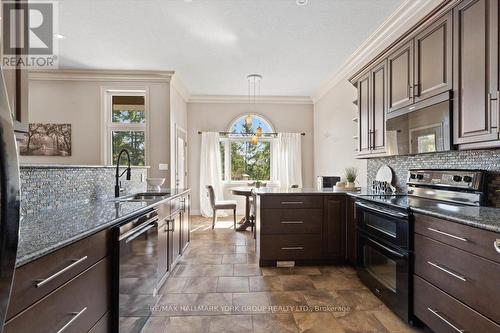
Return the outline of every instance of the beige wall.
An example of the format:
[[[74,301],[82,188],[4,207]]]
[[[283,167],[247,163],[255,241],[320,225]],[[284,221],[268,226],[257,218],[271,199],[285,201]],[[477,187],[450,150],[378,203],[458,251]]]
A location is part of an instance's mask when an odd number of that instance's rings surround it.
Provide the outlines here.
[[[37,79],[29,81],[29,118],[31,123],[37,122],[44,123],[67,123],[72,125],[72,157],[62,157],[20,156],[20,163],[85,165],[99,165],[104,164],[102,157],[102,143],[101,139],[103,135],[101,127],[102,115],[102,88],[121,89],[149,89],[149,109],[150,113],[149,132],[150,139],[149,150],[149,163],[151,167],[148,172],[150,177],[165,177],[169,183],[169,172],[158,170],[158,163],[170,163],[170,85],[166,82],[135,82],[72,80]]]
[[[170,163],[170,171],[171,178],[170,183],[173,187],[175,186],[176,166],[176,133],[177,129],[187,131],[188,124],[187,115],[187,104],[183,97],[179,91],[174,84],[171,84],[170,97],[171,112],[170,129],[170,140],[171,144],[170,147],[171,154]],[[188,165],[189,165],[189,160],[187,161]],[[188,147],[189,150],[189,144]]]
[[[357,94],[355,88],[348,82],[347,79],[341,81],[319,100],[314,105],[314,176],[343,176],[345,168],[353,166],[358,168],[359,182],[361,186],[366,186],[366,161],[355,159],[355,150],[357,143],[353,138],[357,132],[357,124],[351,120],[358,114],[355,106],[352,102],[356,99]]]
[[[252,104],[242,103],[188,103],[188,139],[190,147],[188,151],[188,160],[189,184],[192,189],[193,209],[195,213],[199,213],[199,184],[200,162],[200,151],[201,137],[197,131],[226,131],[231,122],[238,116],[252,112],[253,108]],[[302,104],[258,104],[256,112],[269,120],[277,132],[305,132],[306,134],[302,142],[302,158],[303,180],[305,187],[310,187],[314,185],[313,178],[313,106]],[[233,197],[230,193],[230,189],[226,188],[225,195],[225,199],[237,199],[239,202],[238,209],[241,213],[244,208],[242,197]]]

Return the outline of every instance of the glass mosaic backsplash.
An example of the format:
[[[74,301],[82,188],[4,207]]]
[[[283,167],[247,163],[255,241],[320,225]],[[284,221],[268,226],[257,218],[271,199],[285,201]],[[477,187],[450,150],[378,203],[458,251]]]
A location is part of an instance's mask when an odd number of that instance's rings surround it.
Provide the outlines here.
[[[21,166],[20,170],[21,190],[21,210],[22,214],[26,214],[35,213],[42,210],[57,208],[68,207],[88,202],[114,197],[115,175],[116,169],[111,167],[57,167]],[[145,191],[147,186],[145,181],[147,172],[147,168],[132,168],[131,180],[127,181],[124,175],[121,179],[123,187],[127,193]]]
[[[488,171],[488,205],[500,207],[500,192],[496,192],[500,189],[500,149],[494,149],[492,150],[452,151],[440,153],[425,154],[410,156],[396,156],[368,159],[367,164],[368,175],[367,182],[368,186],[375,180],[378,169],[385,164],[389,165],[394,171],[395,177],[394,185],[400,190],[404,191],[406,187],[406,178],[409,169],[479,169]]]

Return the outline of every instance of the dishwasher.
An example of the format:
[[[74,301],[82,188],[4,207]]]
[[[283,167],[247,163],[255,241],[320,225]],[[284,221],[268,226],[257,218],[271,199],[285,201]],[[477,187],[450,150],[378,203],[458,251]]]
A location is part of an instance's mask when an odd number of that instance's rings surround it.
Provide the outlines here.
[[[115,256],[113,273],[114,317],[114,332],[126,333],[139,331],[151,315],[152,310],[159,300],[158,289],[158,214],[156,210],[152,210],[128,221],[115,228],[114,247]]]

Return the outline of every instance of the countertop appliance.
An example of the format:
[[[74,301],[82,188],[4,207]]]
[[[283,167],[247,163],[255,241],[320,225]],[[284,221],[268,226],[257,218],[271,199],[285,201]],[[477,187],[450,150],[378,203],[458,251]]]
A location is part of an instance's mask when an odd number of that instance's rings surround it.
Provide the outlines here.
[[[11,291],[13,275],[15,267],[18,240],[20,213],[20,187],[18,158],[12,117],[6,92],[5,84],[2,70],[0,67],[0,180],[0,290],[0,332],[3,331],[3,326],[5,319]]]
[[[391,195],[368,195],[357,198],[356,204],[357,222],[357,270],[361,280],[395,313],[409,323],[417,322],[412,313],[413,296],[412,287],[413,245],[412,237],[414,220],[410,209],[413,201],[426,200],[463,205],[478,206],[484,203],[486,190],[485,173],[479,170],[442,170],[417,169],[408,171],[407,186],[407,194]]]
[[[318,189],[329,188],[333,188],[336,184],[337,182],[341,181],[341,177],[337,176],[318,176],[317,179],[317,185]]]
[[[153,307],[157,304],[159,297],[157,293],[158,279],[158,214],[156,210],[152,210],[124,223],[115,228],[116,249],[113,279],[117,290],[113,294],[113,304],[119,305],[114,310],[114,332],[125,333],[138,332],[151,315]]]

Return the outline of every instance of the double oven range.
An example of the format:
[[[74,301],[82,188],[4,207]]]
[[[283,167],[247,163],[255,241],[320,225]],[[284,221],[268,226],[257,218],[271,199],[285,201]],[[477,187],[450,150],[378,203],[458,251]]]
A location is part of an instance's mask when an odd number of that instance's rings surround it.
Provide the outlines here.
[[[438,205],[444,202],[449,205],[471,205],[476,206],[484,204],[485,190],[484,172],[472,170],[412,170],[408,173],[407,186],[407,194],[385,195],[378,194],[358,196],[356,200],[357,232],[357,269],[360,279],[395,313],[406,322],[414,325],[416,320],[412,315],[413,291],[412,285],[413,263],[413,235],[414,221],[411,208],[432,205]]]

